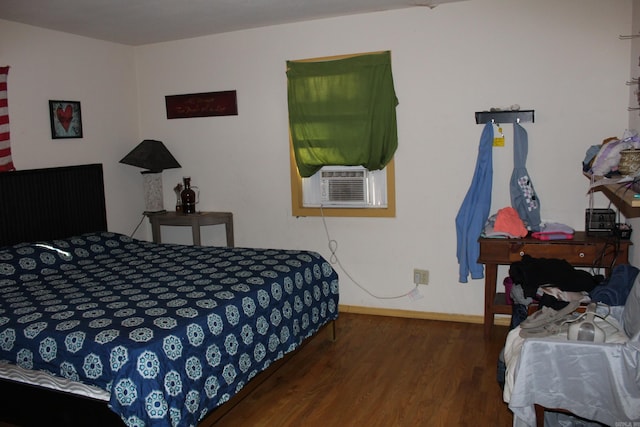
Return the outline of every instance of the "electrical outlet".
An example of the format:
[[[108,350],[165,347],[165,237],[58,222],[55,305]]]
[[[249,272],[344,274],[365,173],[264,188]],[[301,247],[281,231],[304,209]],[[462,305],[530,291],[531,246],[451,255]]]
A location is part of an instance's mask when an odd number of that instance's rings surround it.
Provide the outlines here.
[[[414,283],[418,285],[419,284],[427,285],[429,280],[429,270],[414,269]]]

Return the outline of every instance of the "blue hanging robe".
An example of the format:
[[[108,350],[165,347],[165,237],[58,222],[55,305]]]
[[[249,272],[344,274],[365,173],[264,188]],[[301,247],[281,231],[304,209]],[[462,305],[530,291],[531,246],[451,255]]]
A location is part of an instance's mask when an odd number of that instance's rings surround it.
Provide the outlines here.
[[[539,231],[541,222],[540,213],[540,202],[535,190],[529,174],[526,168],[526,162],[528,151],[528,135],[526,130],[518,123],[514,123],[514,168],[510,182],[510,190],[511,204],[530,231]]]
[[[455,220],[457,236],[457,255],[459,266],[459,282],[467,284],[469,272],[472,279],[482,279],[484,275],[483,265],[477,262],[480,250],[478,239],[489,216],[491,205],[491,199],[493,172],[492,159],[492,148],[494,136],[492,122],[487,122],[480,138],[479,150],[474,175],[469,189],[465,197]]]

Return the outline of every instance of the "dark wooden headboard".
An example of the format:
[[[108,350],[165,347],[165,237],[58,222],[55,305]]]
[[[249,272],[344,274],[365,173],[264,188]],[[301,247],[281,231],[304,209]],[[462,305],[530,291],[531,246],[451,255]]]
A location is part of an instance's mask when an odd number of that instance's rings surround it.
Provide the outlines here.
[[[102,164],[89,164],[84,165],[25,170],[0,173],[0,247],[28,241],[39,241],[63,238],[90,232],[107,231],[106,208]]]

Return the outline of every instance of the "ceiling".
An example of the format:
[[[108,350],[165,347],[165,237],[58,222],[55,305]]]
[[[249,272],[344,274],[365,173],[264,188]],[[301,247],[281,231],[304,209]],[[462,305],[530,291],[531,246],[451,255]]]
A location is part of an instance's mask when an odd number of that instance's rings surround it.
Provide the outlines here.
[[[433,8],[439,4],[463,0],[0,0],[0,19],[11,21],[133,46],[196,37],[206,35],[294,22],[355,14],[422,6]]]

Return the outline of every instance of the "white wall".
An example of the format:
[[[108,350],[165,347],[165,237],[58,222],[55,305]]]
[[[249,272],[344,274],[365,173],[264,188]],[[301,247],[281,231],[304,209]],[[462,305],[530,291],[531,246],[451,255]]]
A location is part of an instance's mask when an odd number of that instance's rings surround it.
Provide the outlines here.
[[[600,1],[596,0],[474,0],[427,8],[423,7],[283,25],[132,48],[138,82],[131,83],[128,48],[69,36],[72,44],[88,45],[90,51],[116,51],[120,54],[102,71],[92,67],[79,80],[87,91],[100,76],[125,69],[127,89],[109,95],[106,110],[131,101],[131,94],[137,90],[139,120],[126,128],[140,127],[136,139],[162,139],[184,168],[164,171],[165,205],[171,208],[175,198],[171,189],[186,174],[201,191],[200,209],[233,211],[237,246],[308,248],[330,256],[322,219],[291,217],[290,199],[285,60],[384,50],[391,50],[398,105],[399,147],[396,157],[397,218],[390,219],[326,218],[331,237],[338,241],[338,256],[351,277],[377,295],[397,295],[411,290],[413,267],[430,270],[430,285],[419,288],[425,297],[419,301],[375,299],[357,287],[341,269],[341,304],[422,311],[479,315],[483,312],[483,280],[459,284],[454,219],[471,181],[482,127],[474,122],[474,111],[519,103],[523,109],[536,109],[536,123],[524,125],[529,133],[528,169],[541,200],[543,218],[583,229],[588,181],[581,174],[581,162],[588,147],[610,136],[621,135],[628,125],[630,46],[617,37],[631,31],[631,0]],[[166,120],[164,95],[224,90],[237,89],[239,116]],[[508,184],[513,164],[511,128],[505,125],[506,147],[494,149],[493,212],[509,204]],[[6,60],[2,52],[0,62],[16,66],[15,56],[26,55],[25,63],[52,47],[46,36],[38,37],[39,30],[14,24],[8,35],[25,32],[26,42],[35,36],[36,53],[25,52],[27,45],[14,47],[18,52]],[[136,143],[113,141],[100,155],[130,182],[134,194],[137,176],[123,165],[113,165]],[[30,148],[13,152],[19,166],[49,143],[47,117],[41,135],[14,138],[16,144],[27,139]],[[125,206],[132,193],[108,200],[120,226],[137,223],[140,211]],[[25,103],[16,96],[15,79],[10,80],[12,131],[26,131],[14,126],[14,115],[23,127],[35,117],[26,110],[15,112],[13,103]],[[85,103],[100,104],[101,96],[83,95],[83,114],[96,123],[102,115],[85,113]],[[162,230],[168,239],[188,241],[188,230]],[[111,127],[105,123],[99,138],[109,141]],[[44,73],[19,81],[23,85],[33,85]],[[69,158],[78,163],[92,156],[81,153]],[[120,176],[107,176],[108,184],[116,188]],[[76,68],[86,61],[66,57]],[[606,207],[606,200],[598,196],[597,207]],[[55,96],[70,97],[69,89]],[[56,69],[55,78],[65,78]]]
[[[157,135],[170,145],[184,169],[165,172],[165,182],[177,182],[182,174],[190,174],[202,191],[201,209],[234,211],[237,245],[311,248],[329,256],[321,219],[290,217],[285,60],[391,49],[395,84],[398,97],[399,147],[396,158],[397,219],[326,219],[332,237],[339,242],[338,255],[351,276],[374,293],[381,295],[401,294],[411,289],[414,266],[431,270],[430,286],[421,288],[425,299],[376,300],[357,288],[345,274],[341,274],[341,302],[346,304],[439,312],[482,314],[483,281],[458,284],[454,218],[472,178],[481,128],[474,121],[474,111],[517,103],[536,110],[536,124],[526,125],[530,138],[528,167],[542,202],[542,217],[583,229],[587,181],[581,174],[580,163],[588,146],[623,132],[627,125],[629,46],[617,37],[631,28],[631,2],[491,0],[477,0],[438,6],[434,9],[418,8],[271,27],[143,47],[136,50],[142,134]],[[237,89],[239,116],[201,119],[165,120],[163,95]],[[494,150],[494,211],[509,204],[508,181],[513,166],[510,131],[507,126],[507,147]]]
[[[11,140],[13,160],[17,169],[22,169],[90,163],[103,163],[105,179],[108,224],[111,230],[129,234],[135,226],[144,207],[138,196],[142,186],[138,171],[117,162],[138,143],[138,125],[133,48],[0,20],[0,64],[9,65],[8,90]],[[47,100],[72,100],[81,102],[83,129],[83,139],[51,139]],[[132,182],[141,188],[130,189]]]

